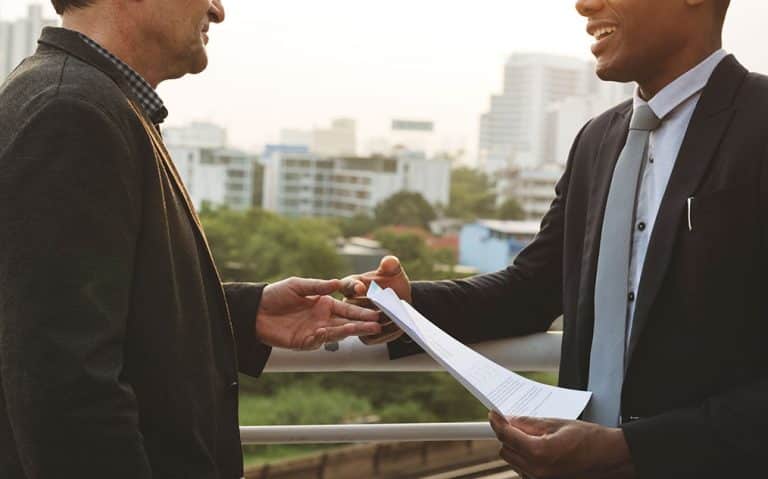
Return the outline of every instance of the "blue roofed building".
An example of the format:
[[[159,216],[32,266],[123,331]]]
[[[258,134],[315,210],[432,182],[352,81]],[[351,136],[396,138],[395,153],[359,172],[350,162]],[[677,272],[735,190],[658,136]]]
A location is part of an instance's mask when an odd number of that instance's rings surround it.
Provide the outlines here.
[[[508,266],[522,249],[532,240],[539,231],[540,225],[538,221],[513,221],[481,220],[464,226],[461,231],[459,241],[459,264],[475,268],[481,273],[495,272]]]

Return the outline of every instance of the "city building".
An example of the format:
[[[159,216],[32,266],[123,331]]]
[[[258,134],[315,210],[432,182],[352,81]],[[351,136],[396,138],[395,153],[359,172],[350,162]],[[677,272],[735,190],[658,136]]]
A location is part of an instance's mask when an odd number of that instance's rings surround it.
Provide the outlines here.
[[[581,128],[591,119],[611,108],[631,98],[635,87],[634,83],[623,84],[615,83],[602,83],[600,94],[581,96],[573,96],[551,104],[547,110],[545,131],[547,136],[543,159],[544,163],[557,163],[565,166],[573,142]]]
[[[540,220],[548,211],[555,196],[555,186],[563,174],[564,166],[558,163],[546,163],[535,168],[515,169],[502,171],[504,190],[499,193],[503,199],[512,198],[518,201],[527,219]]]
[[[285,129],[280,132],[280,145],[303,146],[319,156],[357,156],[357,129],[355,120],[347,118],[333,119],[330,128],[316,128],[312,130]]]
[[[28,7],[27,16],[13,21],[0,21],[0,84],[23,59],[31,55],[36,51],[38,39],[43,28],[47,26],[56,26],[59,20],[43,18],[43,6],[39,4],[33,4]]]
[[[489,273],[498,271],[510,265],[516,256],[537,234],[540,226],[538,222],[532,221],[512,221],[483,220],[463,226],[459,239],[459,263],[464,266],[471,267],[482,273]]]
[[[163,136],[164,140],[167,145],[173,145],[182,146],[190,148],[204,148],[208,149],[225,148],[227,144],[227,134],[226,129],[213,123],[203,122],[193,122],[181,127],[169,127],[163,128]]]
[[[323,157],[303,147],[277,145],[268,147],[261,156],[264,166],[263,205],[265,209],[289,216],[350,217],[359,214],[373,214],[375,208],[380,202],[401,191],[415,191],[420,193],[433,205],[449,203],[450,163],[442,160],[428,160],[422,155],[407,155],[392,157],[375,156],[371,157]]]
[[[208,123],[192,123],[183,127],[170,127],[163,130],[165,142],[193,203],[197,209],[202,209],[205,205],[213,207],[225,206],[238,210],[244,210],[254,206],[254,189],[254,181],[262,181],[259,175],[261,168],[255,155],[227,147],[226,130],[216,125]]]
[[[594,73],[594,63],[573,58],[552,55],[531,53],[511,55],[505,65],[503,93],[491,97],[489,111],[480,117],[478,161],[481,168],[488,174],[493,175],[498,171],[510,168],[533,168],[554,160],[555,151],[550,144],[553,132],[552,119],[547,116],[554,105],[571,97],[582,98],[601,97],[608,103],[619,97],[629,98],[632,86],[606,84],[600,81]],[[573,136],[584,122],[581,117],[562,131],[564,136],[573,131]]]
[[[437,139],[435,132],[435,123],[427,120],[399,119],[393,119],[390,124],[390,128],[386,136],[375,137],[368,140],[366,146],[367,154],[386,156],[408,154],[418,154],[425,157],[433,158],[438,154]]]

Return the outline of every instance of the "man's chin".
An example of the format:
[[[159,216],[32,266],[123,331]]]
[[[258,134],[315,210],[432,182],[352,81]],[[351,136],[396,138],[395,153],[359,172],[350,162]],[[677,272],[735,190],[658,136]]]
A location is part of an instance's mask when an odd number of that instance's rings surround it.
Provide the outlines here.
[[[596,73],[599,78],[604,81],[617,82],[625,82],[634,81],[631,74],[626,71],[626,69],[620,68],[613,64],[606,62],[600,62],[599,59],[596,68]]]

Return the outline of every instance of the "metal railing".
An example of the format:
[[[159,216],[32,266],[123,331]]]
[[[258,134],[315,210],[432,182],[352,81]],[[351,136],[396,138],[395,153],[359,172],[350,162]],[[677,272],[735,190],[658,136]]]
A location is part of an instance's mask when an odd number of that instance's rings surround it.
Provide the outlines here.
[[[311,443],[372,442],[392,441],[397,442],[446,441],[496,439],[487,422],[469,422],[465,423],[366,424],[348,424],[308,426],[241,426],[241,436],[243,444],[288,444]],[[336,351],[323,349],[313,352],[273,351],[265,371],[269,373],[302,372],[418,372],[441,371],[441,367],[426,354],[422,354],[390,361],[386,345],[365,346],[357,338],[350,338],[340,343]],[[550,332],[526,337],[493,341],[473,345],[474,349],[510,370],[536,372],[558,370],[562,333]]]

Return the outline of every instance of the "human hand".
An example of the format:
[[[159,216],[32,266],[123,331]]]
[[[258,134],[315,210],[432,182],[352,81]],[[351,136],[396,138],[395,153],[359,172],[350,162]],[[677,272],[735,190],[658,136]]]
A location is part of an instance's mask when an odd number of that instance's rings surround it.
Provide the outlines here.
[[[377,270],[357,275],[349,276],[341,280],[342,284],[341,292],[348,298],[360,297],[365,295],[371,282],[374,281],[383,288],[392,288],[399,297],[409,303],[412,303],[412,297],[410,281],[398,258],[394,256],[386,256],[381,261]]]
[[[637,478],[623,431],[616,428],[608,428],[586,422],[520,417],[505,418],[492,411],[489,416],[491,426],[502,444],[500,456],[518,472],[532,478],[541,479],[628,479]]]
[[[265,344],[275,347],[298,350],[312,350],[321,347],[324,343],[339,341],[350,336],[361,336],[381,333],[381,326],[377,323],[380,313],[339,301],[327,295],[337,291],[341,288],[341,280],[321,280],[297,278],[290,278],[267,286],[264,290],[256,319],[255,334]]]

